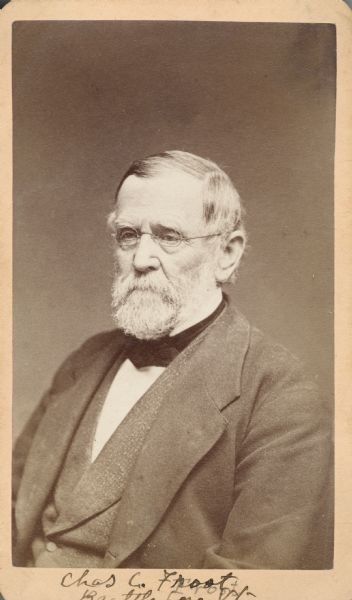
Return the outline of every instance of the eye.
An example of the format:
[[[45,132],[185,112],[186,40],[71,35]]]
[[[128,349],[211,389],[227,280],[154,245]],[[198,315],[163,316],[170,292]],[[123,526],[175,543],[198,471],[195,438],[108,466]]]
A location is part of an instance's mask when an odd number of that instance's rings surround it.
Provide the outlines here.
[[[168,231],[159,232],[157,236],[160,241],[163,245],[169,246],[169,247],[178,245],[182,240],[182,236],[179,232],[172,230],[166,230]]]
[[[116,239],[119,244],[124,245],[131,245],[135,244],[138,240],[139,236],[138,232],[132,228],[126,227],[121,227],[123,228],[118,228],[116,231]]]

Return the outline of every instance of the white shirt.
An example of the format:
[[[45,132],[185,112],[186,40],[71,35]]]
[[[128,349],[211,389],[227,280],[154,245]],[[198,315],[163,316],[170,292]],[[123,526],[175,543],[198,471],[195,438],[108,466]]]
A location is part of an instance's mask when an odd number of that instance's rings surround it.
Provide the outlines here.
[[[165,367],[155,366],[150,366],[137,369],[130,360],[126,359],[122,364],[115,376],[108,392],[98,419],[97,426],[93,442],[91,460],[93,463],[99,454],[116,429],[136,403],[152,385],[165,369]],[[220,289],[218,289],[211,302],[203,306],[203,310],[197,315],[197,319],[183,324],[183,327],[173,331],[171,335],[175,335],[201,321],[214,312],[221,302],[222,298],[222,294]]]

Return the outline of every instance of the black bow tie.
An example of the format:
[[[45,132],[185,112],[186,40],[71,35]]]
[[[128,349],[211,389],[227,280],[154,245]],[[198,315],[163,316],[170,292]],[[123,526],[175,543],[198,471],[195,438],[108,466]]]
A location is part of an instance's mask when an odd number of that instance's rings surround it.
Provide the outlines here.
[[[136,368],[140,368],[150,366],[156,366],[167,367],[171,362],[179,353],[178,349],[172,345],[172,338],[163,338],[160,340],[141,340],[130,338],[127,345],[127,357],[129,358]]]
[[[169,336],[154,340],[140,340],[132,336],[126,335],[126,357],[129,358],[136,368],[141,368],[149,366],[158,366],[167,367],[176,356],[195,338],[212,323],[225,307],[226,303],[224,297],[222,301],[213,313],[198,323],[179,333],[173,336]]]

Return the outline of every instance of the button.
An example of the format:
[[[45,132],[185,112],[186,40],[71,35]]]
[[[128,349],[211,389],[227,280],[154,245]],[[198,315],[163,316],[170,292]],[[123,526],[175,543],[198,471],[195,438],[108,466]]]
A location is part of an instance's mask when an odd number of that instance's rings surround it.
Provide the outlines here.
[[[49,552],[53,552],[58,548],[54,541],[50,541],[46,543],[46,550]]]

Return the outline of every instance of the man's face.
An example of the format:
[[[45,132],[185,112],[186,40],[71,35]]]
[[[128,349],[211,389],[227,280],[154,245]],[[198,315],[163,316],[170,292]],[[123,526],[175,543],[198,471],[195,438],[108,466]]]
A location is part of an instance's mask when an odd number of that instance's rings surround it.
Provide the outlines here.
[[[217,286],[215,278],[215,250],[214,241],[219,239],[199,239],[183,242],[177,247],[163,248],[149,235],[143,235],[135,247],[122,248],[117,243],[115,253],[116,271],[113,289],[113,300],[114,318],[118,327],[139,338],[152,339],[168,334],[174,329],[182,328],[182,324],[195,317],[202,304],[213,294]],[[132,228],[140,232],[157,235],[177,232],[186,238],[207,235],[207,230],[203,220],[202,182],[187,174],[174,170],[168,169],[157,175],[147,178],[131,176],[126,179],[119,192],[116,213],[116,228]]]

